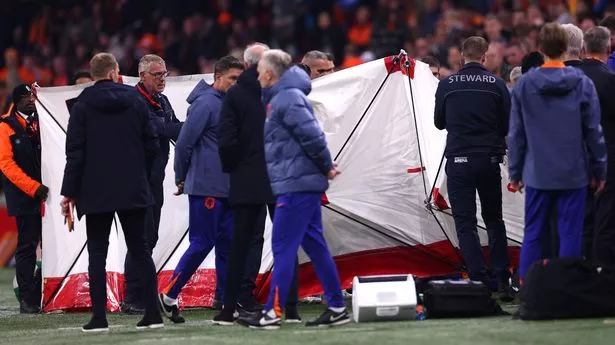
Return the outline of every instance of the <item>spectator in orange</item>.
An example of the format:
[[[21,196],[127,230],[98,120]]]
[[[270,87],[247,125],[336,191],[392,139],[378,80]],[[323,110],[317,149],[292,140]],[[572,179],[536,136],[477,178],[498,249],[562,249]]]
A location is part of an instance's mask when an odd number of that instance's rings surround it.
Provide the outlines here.
[[[53,78],[50,86],[64,86],[69,85],[70,80],[67,71],[65,58],[62,56],[58,56],[53,59]]]
[[[356,47],[352,44],[348,44],[346,47],[346,52],[345,56],[344,61],[341,67],[344,69],[356,66],[361,64],[363,61],[359,55],[357,55]]]
[[[348,33],[348,41],[359,49],[366,49],[370,43],[372,32],[373,24],[369,20],[370,13],[367,7],[363,6],[357,10],[355,18],[355,22],[350,29]]]

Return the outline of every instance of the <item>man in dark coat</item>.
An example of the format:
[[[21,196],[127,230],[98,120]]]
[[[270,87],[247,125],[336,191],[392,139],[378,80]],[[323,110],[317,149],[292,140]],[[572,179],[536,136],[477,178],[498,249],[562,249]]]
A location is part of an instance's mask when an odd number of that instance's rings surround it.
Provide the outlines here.
[[[83,332],[99,332],[108,330],[105,308],[107,300],[105,267],[111,227],[117,212],[123,230],[128,250],[138,267],[142,286],[147,287],[143,293],[145,298],[145,316],[137,325],[137,329],[159,328],[164,326],[157,304],[157,283],[155,267],[145,238],[146,230],[147,209],[152,206],[153,200],[148,176],[158,147],[158,139],[151,123],[147,106],[135,88],[117,83],[119,76],[119,66],[112,54],[99,53],[90,60],[91,73],[96,82],[82,92],[72,110],[69,121],[66,142],[66,163],[61,193],[64,197],[61,204],[63,215],[70,218],[72,205],[76,205],[78,216],[86,215],[86,226],[89,261],[88,269],[93,316],[90,322],[83,327]]]
[[[264,53],[258,64],[258,79],[263,89],[263,103],[267,105],[267,118],[264,129],[265,153],[267,169],[273,194],[277,197],[272,233],[272,248],[274,264],[268,301],[261,314],[239,319],[240,323],[251,328],[262,329],[278,329],[281,324],[282,311],[288,296],[295,267],[293,262],[300,245],[310,259],[325,292],[328,307],[317,319],[307,322],[305,326],[339,326],[350,322],[343,297],[338,272],[323,235],[321,204],[322,194],[328,189],[329,183],[338,173],[327,146],[325,135],[320,127],[307,96],[311,90],[311,82],[308,75],[298,66],[291,67],[291,56],[280,50],[271,50]]]
[[[42,224],[41,213],[41,205],[47,198],[49,189],[41,183],[41,149],[38,119],[35,106],[35,98],[32,88],[28,85],[23,84],[16,87],[13,91],[13,109],[0,121],[0,168],[9,216],[15,216],[18,232],[18,241],[15,255],[16,263],[16,276],[20,292],[20,313],[32,314],[40,312],[41,290],[40,281],[34,278],[34,273],[36,266],[36,250],[41,238]]]
[[[224,172],[230,173],[230,202],[233,208],[235,220],[233,240],[228,269],[228,274],[223,311],[214,318],[214,323],[221,325],[232,325],[236,303],[241,311],[259,311],[260,304],[256,302],[252,294],[260,267],[263,245],[263,239],[267,205],[272,220],[275,208],[275,199],[272,193],[265,162],[263,130],[266,116],[264,106],[261,100],[261,87],[258,81],[257,65],[261,56],[268,48],[265,44],[257,43],[247,48],[244,54],[244,60],[247,70],[241,74],[236,85],[229,90],[222,107],[218,139],[219,150]],[[291,287],[290,298],[285,309],[287,322],[301,322],[297,309],[298,278],[296,272]]]
[[[181,130],[182,124],[176,117],[167,97],[163,94],[166,84],[167,71],[165,61],[157,55],[149,54],[142,57],[139,63],[140,82],[135,86],[150,108],[150,116],[159,138],[159,149],[153,164],[150,179],[150,185],[154,198],[154,205],[149,209],[148,216],[147,240],[150,251],[154,249],[158,240],[159,227],[162,207],[164,202],[163,193],[163,185],[170,148],[170,141],[176,141]],[[143,313],[143,288],[138,285],[138,277],[137,266],[128,252],[125,263],[126,297],[121,311],[130,314]]]
[[[601,113],[601,121],[607,148],[607,175],[604,190],[595,198],[594,213],[594,223],[593,234],[584,232],[584,256],[590,257],[598,263],[606,266],[615,267],[615,214],[613,210],[615,206],[615,100],[611,95],[615,87],[615,75],[606,63],[608,60],[611,49],[610,38],[610,33],[607,27],[598,26],[590,29],[585,33],[584,41],[586,57],[578,67],[592,80],[598,94]]]

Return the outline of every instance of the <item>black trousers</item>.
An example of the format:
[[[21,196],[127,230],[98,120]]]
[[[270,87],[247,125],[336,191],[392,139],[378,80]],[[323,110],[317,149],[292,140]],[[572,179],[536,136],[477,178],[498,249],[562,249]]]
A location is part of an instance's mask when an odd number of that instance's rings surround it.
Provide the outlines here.
[[[146,228],[147,208],[118,212],[119,220],[123,229],[128,251],[136,266],[140,280],[140,284],[143,288],[146,316],[151,316],[159,314],[157,302],[157,283],[155,267],[146,240]],[[109,237],[114,216],[114,212],[99,214],[92,214],[86,215],[86,220],[89,260],[88,270],[90,282],[90,293],[94,318],[104,319],[106,314],[105,310],[107,297],[106,290],[106,261],[109,243]]]
[[[142,308],[144,307],[143,288],[139,283],[139,267],[128,251],[125,260],[124,273],[126,289],[126,293],[124,303],[133,305]],[[148,208],[147,213],[146,242],[151,255],[157,243],[159,236],[159,230],[161,211],[163,204],[163,186],[150,186],[154,195],[155,203],[152,207]]]
[[[479,156],[448,157],[446,165],[447,185],[459,243],[471,280],[489,281],[489,275],[477,231],[476,206],[476,192],[478,191],[482,209],[482,217],[488,231],[491,267],[497,278],[503,280],[509,277],[509,266],[508,245],[502,211],[502,197],[500,167],[501,157]]]
[[[600,265],[611,268],[615,268],[615,164],[609,164],[606,183],[602,192],[595,197],[595,216],[592,260]]]
[[[16,277],[20,292],[20,300],[30,305],[41,305],[41,287],[40,282],[36,281],[34,275],[36,264],[36,251],[39,241],[41,241],[42,223],[42,219],[40,215],[25,215],[16,217],[17,228],[18,232],[18,241],[15,255],[16,265]]]
[[[248,301],[254,298],[253,293],[256,278],[260,269],[264,238],[263,240],[266,216],[266,205],[233,205],[234,217],[234,231],[229,262],[224,304],[226,306],[234,305],[238,302]],[[296,306],[298,302],[298,258],[295,258],[295,271],[286,307]],[[267,205],[272,220],[276,209],[274,204]]]

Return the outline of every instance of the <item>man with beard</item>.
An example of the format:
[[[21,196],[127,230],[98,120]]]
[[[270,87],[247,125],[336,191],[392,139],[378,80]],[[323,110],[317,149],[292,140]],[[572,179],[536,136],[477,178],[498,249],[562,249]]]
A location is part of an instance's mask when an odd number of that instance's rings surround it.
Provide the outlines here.
[[[23,84],[14,88],[12,96],[14,107],[10,113],[2,118],[0,125],[0,167],[9,216],[15,216],[18,230],[18,243],[15,255],[16,263],[16,274],[20,292],[20,312],[28,314],[40,312],[41,286],[36,283],[33,275],[36,264],[36,249],[41,238],[42,222],[42,204],[47,198],[50,189],[41,183],[41,149],[38,119],[35,106],[35,97],[32,89],[29,85]]]
[[[157,243],[161,213],[164,199],[163,194],[163,184],[165,176],[165,171],[168,160],[171,140],[176,142],[183,124],[176,117],[167,97],[161,93],[165,90],[168,73],[165,62],[160,56],[149,54],[142,57],[139,63],[140,82],[135,86],[150,108],[150,117],[156,130],[159,140],[159,149],[153,164],[150,178],[151,188],[154,198],[154,205],[148,212],[147,242],[151,252]],[[128,252],[125,261],[126,293],[125,301],[122,307],[122,311],[129,314],[143,313],[142,287],[138,286],[138,277],[137,268]]]

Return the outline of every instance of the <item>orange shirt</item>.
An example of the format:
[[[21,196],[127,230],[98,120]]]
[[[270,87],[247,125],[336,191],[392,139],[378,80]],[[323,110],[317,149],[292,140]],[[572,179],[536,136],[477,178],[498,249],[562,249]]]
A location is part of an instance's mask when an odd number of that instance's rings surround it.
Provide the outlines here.
[[[348,38],[349,42],[357,46],[367,46],[370,42],[372,34],[372,23],[364,25],[356,25],[352,26],[348,33]]]
[[[34,197],[36,190],[40,187],[41,183],[33,179],[22,170],[13,159],[13,150],[10,138],[16,132],[7,124],[1,121],[0,126],[0,170],[7,178],[11,182],[29,196]],[[26,126],[26,121],[20,115],[15,115],[21,125],[25,128]],[[8,113],[2,116],[2,118],[9,116],[13,110],[12,105]]]

